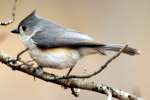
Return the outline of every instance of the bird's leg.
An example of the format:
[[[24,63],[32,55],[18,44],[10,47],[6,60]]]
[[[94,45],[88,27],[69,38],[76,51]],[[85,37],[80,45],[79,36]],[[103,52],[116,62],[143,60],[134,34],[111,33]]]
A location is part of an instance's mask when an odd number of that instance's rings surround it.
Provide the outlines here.
[[[16,58],[16,60],[20,60],[21,59],[20,56],[24,53],[30,49],[28,48],[25,49],[19,53],[18,54]]]
[[[70,88],[72,92],[72,94],[76,97],[78,97],[79,96],[78,91],[80,89],[75,90],[75,88],[71,87],[73,88]],[[70,74],[74,67],[73,65],[69,70],[66,76],[67,81],[66,79],[65,83],[67,84],[69,82],[67,78]],[[66,89],[67,89],[67,87],[63,87]]]
[[[36,67],[33,71],[34,79],[35,81],[35,74],[38,75],[43,74],[43,66],[38,65],[40,66]]]
[[[28,51],[28,48],[25,49],[19,53],[17,55],[15,59],[10,61],[13,63],[15,63],[19,60],[21,60],[20,56],[27,51]]]
[[[67,78],[70,74],[74,67],[75,66],[72,66],[67,73],[65,77],[66,77],[65,83],[67,84],[69,82]],[[64,87],[64,89],[67,89],[67,87]]]
[[[67,74],[66,73],[66,77],[68,77],[73,69],[74,67],[73,65],[69,70]]]

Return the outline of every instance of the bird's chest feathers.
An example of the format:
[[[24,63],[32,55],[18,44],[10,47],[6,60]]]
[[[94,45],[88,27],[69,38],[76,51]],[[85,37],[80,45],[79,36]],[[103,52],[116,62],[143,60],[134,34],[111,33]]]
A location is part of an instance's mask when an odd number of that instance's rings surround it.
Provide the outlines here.
[[[49,66],[55,68],[62,69],[66,67],[72,67],[74,64],[75,66],[75,64],[80,57],[79,52],[73,49],[65,48],[53,48],[45,50],[43,50],[36,48],[37,49],[33,49],[29,51],[31,55],[35,60],[35,61],[41,65],[49,67]]]
[[[31,38],[33,36],[23,34],[22,33],[20,37],[23,43],[27,48],[32,49],[36,47],[36,46],[34,42]]]
[[[54,48],[43,50],[37,48],[35,49],[34,49],[30,51],[31,55],[32,55],[37,58],[38,58],[42,57],[43,59],[43,57],[48,58],[51,60],[55,60],[55,61],[59,60],[64,61],[62,60],[69,59],[70,58],[71,60],[71,58],[76,59],[80,58],[79,57],[79,55],[77,51],[72,49],[66,48]]]

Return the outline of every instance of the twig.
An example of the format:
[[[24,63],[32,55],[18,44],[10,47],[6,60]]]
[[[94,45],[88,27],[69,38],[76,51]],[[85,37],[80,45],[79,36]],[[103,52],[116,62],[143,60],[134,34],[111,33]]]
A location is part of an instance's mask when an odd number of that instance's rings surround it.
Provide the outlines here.
[[[70,88],[72,92],[72,94],[76,97],[80,96],[79,95],[77,91],[76,92],[75,88]]]
[[[104,70],[108,65],[109,64],[118,57],[119,57],[122,52],[129,46],[127,45],[125,45],[120,51],[108,60],[107,60],[105,64],[100,67],[100,69],[92,73],[87,75],[83,75],[79,76],[80,75],[76,76],[78,75],[72,75],[65,77],[67,76],[64,76],[58,79],[65,79],[78,78],[89,78],[94,76],[98,74]]]
[[[28,48],[27,48],[23,50],[19,53],[18,54],[16,58],[16,60],[20,60],[20,56],[24,53],[30,49]]]
[[[10,20],[6,21],[2,21],[1,20],[0,25],[5,26],[10,24],[14,22],[15,21],[15,17],[16,7],[17,0],[14,0],[14,3],[12,7],[12,12],[11,16],[12,18]]]
[[[110,88],[109,89],[112,94],[112,97],[122,100],[143,100],[145,99],[136,96],[132,94],[130,94],[126,92],[116,89],[113,88],[105,85],[96,84],[95,82],[91,82],[84,80],[83,82],[83,79],[68,79],[69,82],[66,83],[65,81],[67,80],[63,79],[57,79],[61,77],[60,76],[56,76],[56,75],[45,72],[41,73],[38,73],[38,71],[35,73],[32,72],[36,69],[32,66],[28,66],[30,65],[23,63],[19,61],[18,61],[14,63],[10,62],[14,60],[12,57],[8,56],[0,51],[0,62],[1,62],[9,67],[25,73],[40,79],[44,81],[50,82],[63,86],[70,88],[75,88],[87,90],[97,92],[99,93],[108,95],[108,94],[105,90],[106,88]]]

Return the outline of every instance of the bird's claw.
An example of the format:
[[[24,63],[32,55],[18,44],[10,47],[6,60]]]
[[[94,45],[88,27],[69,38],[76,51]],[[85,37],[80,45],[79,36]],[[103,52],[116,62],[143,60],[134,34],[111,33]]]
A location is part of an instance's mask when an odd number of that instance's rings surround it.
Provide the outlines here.
[[[33,73],[34,77],[33,77],[35,81],[36,75],[43,74],[43,69],[40,65],[39,67],[34,68]]]

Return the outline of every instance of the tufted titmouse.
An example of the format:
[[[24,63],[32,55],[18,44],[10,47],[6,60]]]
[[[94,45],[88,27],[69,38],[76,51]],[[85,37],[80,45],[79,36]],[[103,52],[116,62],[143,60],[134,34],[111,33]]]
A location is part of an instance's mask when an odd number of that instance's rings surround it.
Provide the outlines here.
[[[20,23],[17,29],[10,31],[13,33],[19,34],[24,45],[28,48],[29,48],[29,53],[34,60],[41,66],[46,67],[58,69],[72,68],[76,64],[79,59],[87,55],[98,53],[101,52],[99,53],[105,54],[105,51],[113,51],[117,52],[124,46],[122,46],[118,44],[103,44],[98,42],[89,36],[87,35],[76,32],[67,28],[65,28],[49,21],[42,18],[36,15],[36,11],[33,11],[33,12],[20,22]],[[140,53],[136,50],[136,49],[129,47],[122,52],[129,55],[135,55]]]

